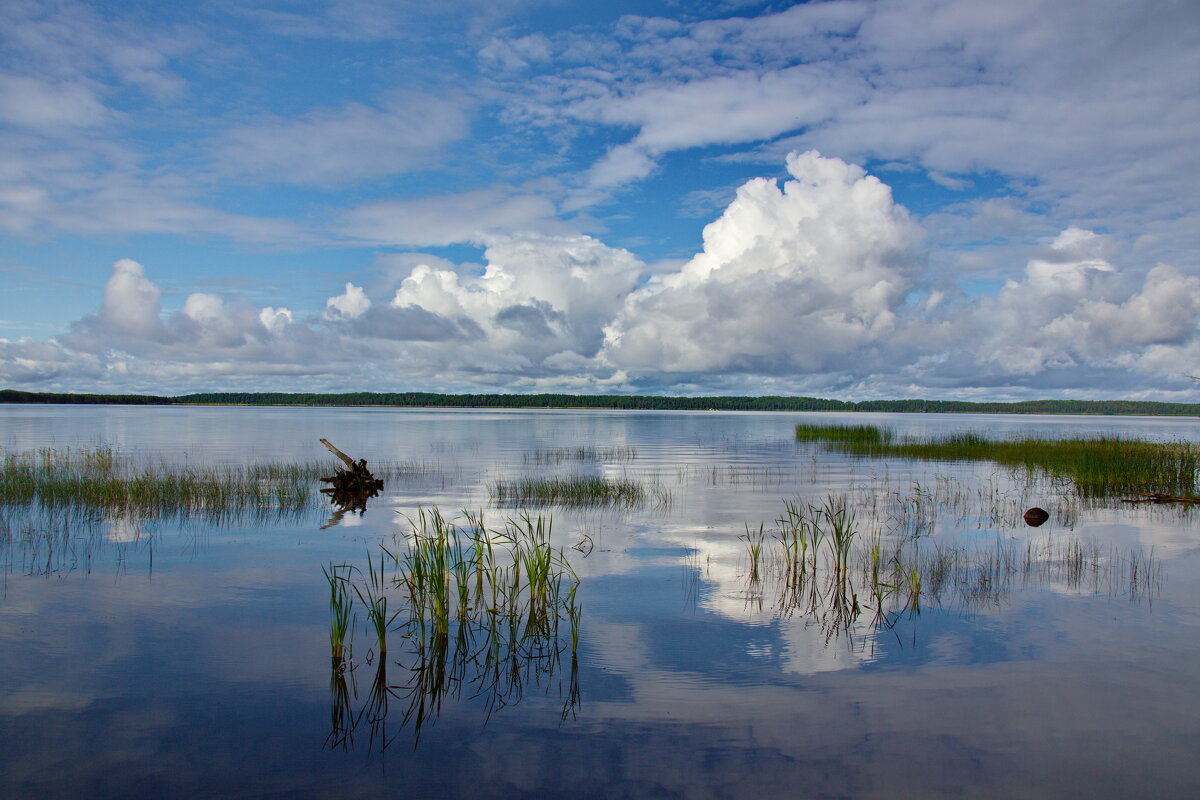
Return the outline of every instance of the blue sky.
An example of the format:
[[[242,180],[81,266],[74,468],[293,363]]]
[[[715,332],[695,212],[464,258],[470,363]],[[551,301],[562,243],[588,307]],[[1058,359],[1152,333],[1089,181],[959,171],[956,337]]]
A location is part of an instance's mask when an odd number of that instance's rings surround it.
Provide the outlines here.
[[[818,3],[469,1],[439,4],[363,0],[135,3],[5,1],[0,16],[0,386],[44,391],[363,390],[637,392],[1011,399],[1062,396],[1200,401],[1200,259],[1200,7],[1188,2],[904,0]]]

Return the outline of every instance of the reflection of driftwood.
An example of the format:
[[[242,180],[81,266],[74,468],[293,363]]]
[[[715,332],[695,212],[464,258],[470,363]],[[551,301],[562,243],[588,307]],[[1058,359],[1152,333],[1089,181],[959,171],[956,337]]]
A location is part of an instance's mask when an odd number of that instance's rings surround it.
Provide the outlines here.
[[[1146,493],[1142,492],[1140,498],[1130,499],[1124,499],[1123,502],[1130,503],[1171,503],[1200,504],[1200,495],[1174,495],[1162,493]]]
[[[383,481],[375,478],[367,468],[367,462],[363,459],[355,461],[324,438],[320,438],[321,442],[346,465],[346,469],[340,469],[335,475],[319,479],[331,485],[320,492],[329,495],[333,503],[338,506],[341,513],[346,510],[362,512],[365,508],[368,499],[376,496],[384,487]]]

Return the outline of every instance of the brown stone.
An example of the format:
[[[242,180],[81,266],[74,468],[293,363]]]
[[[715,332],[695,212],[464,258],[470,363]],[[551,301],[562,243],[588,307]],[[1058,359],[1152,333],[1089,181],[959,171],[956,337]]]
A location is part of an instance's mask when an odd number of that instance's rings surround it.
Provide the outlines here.
[[[1039,507],[1032,507],[1024,513],[1023,518],[1026,524],[1031,527],[1039,527],[1049,519],[1050,515],[1046,510]]]

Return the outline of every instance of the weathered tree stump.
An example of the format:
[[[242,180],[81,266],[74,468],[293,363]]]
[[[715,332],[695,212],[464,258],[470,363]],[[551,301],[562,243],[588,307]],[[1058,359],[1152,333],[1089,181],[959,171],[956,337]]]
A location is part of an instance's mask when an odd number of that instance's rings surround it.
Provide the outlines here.
[[[367,467],[366,459],[354,460],[336,447],[326,439],[320,438],[321,442],[347,466],[339,470],[335,475],[321,478],[322,482],[332,484],[328,487],[321,489],[339,509],[361,512],[365,510],[367,500],[378,495],[384,486],[384,482],[374,477]]]

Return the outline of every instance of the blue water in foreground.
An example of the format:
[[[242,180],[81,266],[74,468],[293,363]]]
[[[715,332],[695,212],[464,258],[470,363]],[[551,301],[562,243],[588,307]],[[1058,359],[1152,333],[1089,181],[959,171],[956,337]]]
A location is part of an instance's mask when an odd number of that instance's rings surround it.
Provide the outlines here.
[[[0,406],[0,449],[114,447],[131,458],[182,465],[331,460],[318,437],[373,465],[396,461],[406,468],[360,516],[319,507],[293,518],[231,521],[95,519],[52,531],[8,508],[0,537],[0,798],[358,797],[1200,797],[1200,525],[1187,508],[1078,503],[1056,486],[1029,482],[993,465],[851,459],[793,439],[797,422],[875,423],[909,434],[976,430],[995,436],[1120,434],[1164,441],[1200,439],[1200,421],[1171,418],[474,410]],[[553,518],[553,537],[580,578],[579,651],[536,666],[511,662],[503,693],[468,669],[416,726],[413,662],[398,634],[383,660],[371,648],[361,607],[348,669],[331,671],[326,565],[357,563],[404,538],[406,518],[434,505],[448,516],[481,509],[490,525],[522,511],[490,505],[488,486],[499,478],[582,475],[640,480],[650,491],[650,501],[636,509],[532,509]],[[768,541],[787,500],[819,504],[830,494],[846,496],[863,532],[969,553],[1045,551],[1080,541],[1100,554],[1082,579],[1052,567],[1008,576],[1001,584],[949,586],[915,610],[892,606],[887,625],[872,624],[870,609],[840,626],[827,605],[805,609],[781,601],[777,582],[750,580],[745,534],[763,524]],[[1125,561],[1148,558],[1153,579],[1131,586]],[[1036,504],[1052,513],[1041,528],[1025,527],[1020,512]],[[383,705],[371,703],[375,682],[390,688]],[[561,450],[595,447],[581,459]]]

